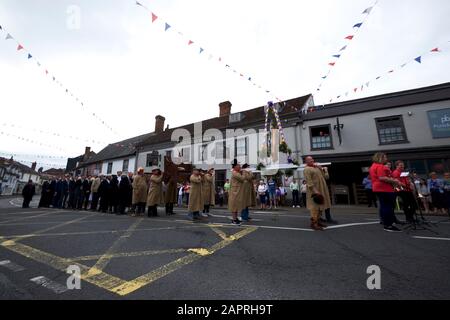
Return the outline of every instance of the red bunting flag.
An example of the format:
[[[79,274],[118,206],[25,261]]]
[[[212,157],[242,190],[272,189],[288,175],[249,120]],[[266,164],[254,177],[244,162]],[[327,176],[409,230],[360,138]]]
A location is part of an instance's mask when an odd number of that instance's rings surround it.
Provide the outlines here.
[[[190,40],[189,39],[188,45],[192,45],[194,42]]]
[[[332,62],[328,64],[331,66],[335,66],[335,62]]]
[[[439,48],[435,47],[437,48],[432,49],[430,52],[440,52]]]
[[[23,50],[23,46],[19,44],[17,48],[17,49],[19,52],[22,48]]]
[[[354,92],[356,93],[358,89],[359,88],[354,88]]]
[[[352,35],[350,35],[348,36],[344,39],[351,40],[355,37]]]
[[[158,15],[157,17],[152,11],[152,23],[153,23],[158,19]]]

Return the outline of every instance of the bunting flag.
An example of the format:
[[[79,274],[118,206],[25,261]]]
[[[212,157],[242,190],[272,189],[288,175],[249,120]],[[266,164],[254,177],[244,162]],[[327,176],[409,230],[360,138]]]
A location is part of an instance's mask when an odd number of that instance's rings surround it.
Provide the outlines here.
[[[14,158],[13,160],[19,163],[26,163],[31,165],[35,162],[36,162],[37,166],[40,167],[49,167],[55,169],[64,169],[66,168],[66,164],[46,163],[47,162],[32,161],[21,159],[18,159]],[[20,156],[18,157],[20,158]],[[67,157],[66,158],[67,160]]]
[[[36,57],[26,50],[25,50],[24,46],[20,43],[8,32],[2,27],[1,31],[6,33],[5,41],[6,40],[13,40],[17,43],[16,51],[21,52],[25,52],[28,61],[29,60],[34,60],[34,63],[35,61],[37,67],[42,68],[43,74],[44,72],[46,76],[50,75],[52,82],[58,83],[62,88],[62,84],[60,82],[56,82],[56,77],[49,72],[47,68],[43,67]],[[66,89],[66,93],[70,93],[70,96],[73,97],[75,102],[83,107],[83,103],[80,103],[81,99],[80,99]],[[118,135],[118,134],[112,127],[108,125],[103,121],[104,126],[110,131],[116,135]],[[102,122],[101,121],[100,117],[96,117],[98,121]]]
[[[203,55],[209,59],[207,60],[217,61],[223,65],[227,71],[231,71],[239,76],[243,79],[259,89],[263,89],[255,83],[252,77],[243,72],[239,72],[228,63],[224,63],[223,58],[212,54],[203,46],[198,45],[198,43],[193,40],[186,37],[183,32],[180,31],[175,28],[174,25],[164,21],[165,22],[161,22],[163,25],[163,30],[169,33],[172,31],[176,34],[182,38],[183,42],[192,47],[196,47],[198,51],[195,51],[199,54],[208,53]],[[140,1],[133,1],[137,6],[142,8],[146,10],[152,16],[152,22],[156,25],[160,24],[155,20],[159,21],[163,19],[153,11],[147,7]],[[282,102],[277,97],[273,95],[273,96],[277,101]],[[271,90],[263,90],[267,93],[271,93]]]
[[[352,29],[354,30],[353,33],[345,37],[344,40],[349,40],[349,41],[353,40],[356,35],[361,29],[361,28],[368,18],[372,10],[376,5],[378,1],[379,0],[376,0],[374,4],[370,7],[364,10],[362,14],[366,15],[365,16],[362,22],[359,22],[353,25]],[[328,63],[329,68],[327,73],[325,77],[322,76],[321,79],[322,79],[317,87],[316,91],[318,92],[321,91],[322,86],[324,82],[328,79],[331,72],[332,68],[336,66],[336,62],[332,62],[334,63]],[[343,51],[344,52],[348,48],[348,44],[346,44],[339,50],[340,54],[337,54],[331,55],[335,58],[340,59]]]
[[[416,62],[422,65],[423,59],[426,55],[433,55],[439,53],[443,51],[437,47],[435,48],[425,52],[422,54],[402,64],[397,68],[390,69],[386,72],[388,75],[392,74],[397,70],[404,69],[405,66],[409,64],[409,62],[415,61]],[[382,75],[378,76],[374,79],[369,81],[364,82],[363,86],[362,84],[359,91],[363,91],[364,86],[369,88],[370,83],[374,81],[380,80],[383,77],[381,76]],[[355,93],[357,92],[359,87],[354,87],[353,92]],[[337,96],[342,97],[342,93]],[[347,95],[348,91],[345,95],[346,97]]]

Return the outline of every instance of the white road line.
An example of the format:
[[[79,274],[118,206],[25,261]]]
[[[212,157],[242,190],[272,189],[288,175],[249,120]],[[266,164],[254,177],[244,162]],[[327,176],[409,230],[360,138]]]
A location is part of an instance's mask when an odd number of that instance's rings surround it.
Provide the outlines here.
[[[39,276],[31,279],[29,280],[48,289],[52,291],[57,294],[60,294],[68,290],[68,288],[43,276]]]
[[[379,224],[378,220],[377,222],[358,223],[345,224],[339,225],[328,226],[326,229],[333,229],[349,227],[354,226],[366,225],[370,225]]]
[[[214,217],[229,218],[227,219],[231,220],[231,216],[229,215],[230,216],[218,215],[214,214],[213,216],[213,214],[210,216]],[[264,221],[261,219],[253,219],[252,217],[252,221]]]
[[[14,263],[9,260],[3,260],[5,261],[0,261],[0,266],[4,267],[14,272],[17,272],[25,270],[25,268],[19,265]]]
[[[417,236],[413,236],[413,238],[420,239],[431,240],[435,240],[450,241],[450,238],[446,238],[430,237],[425,237]]]
[[[18,207],[21,207],[21,205],[15,204],[12,199],[11,201],[10,199],[9,203],[10,205]]]

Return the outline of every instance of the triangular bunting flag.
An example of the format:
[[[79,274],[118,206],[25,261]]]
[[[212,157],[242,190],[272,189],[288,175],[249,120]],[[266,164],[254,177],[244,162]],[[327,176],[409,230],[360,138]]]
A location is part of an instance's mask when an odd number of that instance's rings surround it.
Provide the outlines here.
[[[136,5],[141,6],[143,5],[137,1],[136,0]]]
[[[340,96],[337,96],[337,100],[338,99],[342,96],[338,95]]]
[[[393,73],[394,71],[395,70],[391,70],[387,73]]]
[[[435,47],[437,48],[432,49],[430,52],[440,52],[439,48]]]
[[[379,76],[375,79],[378,80],[382,77],[380,76]]]
[[[200,48],[200,53],[199,51],[200,55],[204,50],[203,48]]]
[[[335,66],[335,62],[332,62],[328,64],[331,66]]]
[[[0,26],[0,30],[2,30],[1,24]]]
[[[363,23],[358,23],[354,25],[353,28],[360,28],[361,27]]]
[[[358,89],[359,88],[354,88],[354,92],[356,93]]]
[[[342,51],[346,49],[348,47],[346,46],[343,47],[339,50]]]
[[[405,63],[401,65],[401,68],[405,67],[407,64],[408,63]]]
[[[17,48],[18,52],[19,51],[23,49],[23,46],[19,44]]]
[[[370,82],[367,82],[366,85],[366,87],[369,87]]]
[[[365,9],[362,14],[370,14],[371,11],[373,7],[368,7],[370,8]]]
[[[45,70],[46,75],[48,75],[48,70]]]
[[[218,60],[220,63],[222,60],[222,58],[220,56]]]
[[[249,76],[248,81],[251,81],[253,79],[250,77]]]
[[[194,42],[190,40],[188,41],[188,45],[192,45]]]
[[[56,79],[53,75],[53,81],[57,80]]]
[[[229,68],[231,66],[227,64],[226,63],[226,67]]]
[[[345,39],[350,40],[352,40],[354,36],[352,35],[350,35],[345,38]]]
[[[165,31],[166,31],[170,28],[172,27],[167,23],[165,23]]]
[[[347,97],[349,93],[350,92],[346,92],[345,95]]]
[[[153,23],[158,19],[158,15],[157,17],[152,11],[152,23]]]
[[[418,57],[414,59],[414,60],[419,63],[421,63],[421,56]]]
[[[341,55],[339,54],[335,55],[333,55],[333,57],[338,58],[340,58]]]
[[[40,62],[37,62],[37,65],[40,66],[41,66]]]
[[[324,76],[323,78],[322,76],[322,79],[326,79],[327,77],[328,76]]]
[[[8,33],[5,39],[5,40],[12,39],[14,38]]]
[[[28,54],[28,59],[31,59],[32,57],[32,55],[30,54]]]

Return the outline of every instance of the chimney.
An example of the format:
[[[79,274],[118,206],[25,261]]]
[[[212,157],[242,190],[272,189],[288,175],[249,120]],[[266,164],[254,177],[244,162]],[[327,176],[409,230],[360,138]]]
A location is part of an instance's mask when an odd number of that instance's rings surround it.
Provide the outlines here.
[[[160,133],[164,131],[164,126],[165,118],[163,116],[159,115],[158,114],[155,118],[155,131],[156,133]]]
[[[229,116],[231,113],[231,106],[232,106],[231,102],[227,101],[226,101],[219,104],[220,110],[219,118],[220,117],[225,116]]]
[[[86,161],[88,158],[91,151],[91,147],[85,147],[85,151],[83,161]]]
[[[37,163],[35,162],[33,162],[31,166],[31,169],[34,171],[36,169]]]

